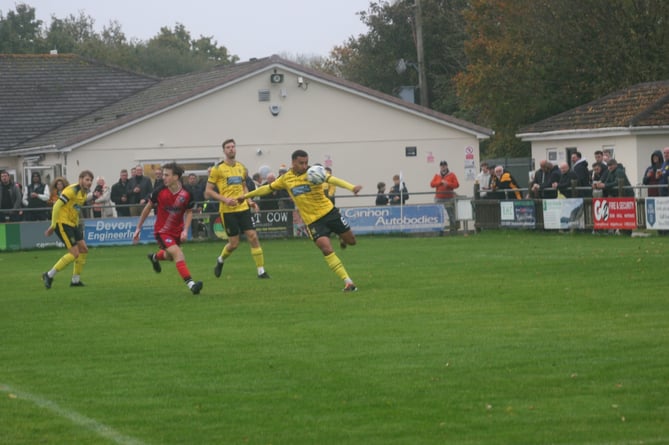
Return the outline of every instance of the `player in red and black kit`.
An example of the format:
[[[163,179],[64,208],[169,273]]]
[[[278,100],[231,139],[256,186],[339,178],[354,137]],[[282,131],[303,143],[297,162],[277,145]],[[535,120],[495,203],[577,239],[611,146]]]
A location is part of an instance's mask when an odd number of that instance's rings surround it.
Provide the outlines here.
[[[151,253],[147,255],[156,273],[161,272],[160,261],[174,261],[178,272],[193,294],[199,294],[203,286],[202,281],[194,281],[186,265],[184,254],[180,247],[181,242],[185,241],[192,221],[192,209],[194,205],[193,195],[181,184],[181,177],[184,171],[180,166],[173,162],[163,165],[163,185],[154,190],[149,201],[142,211],[133,238],[134,243],[138,242],[142,225],[155,206],[156,210],[156,218],[154,228],[154,234],[160,248],[157,253]]]

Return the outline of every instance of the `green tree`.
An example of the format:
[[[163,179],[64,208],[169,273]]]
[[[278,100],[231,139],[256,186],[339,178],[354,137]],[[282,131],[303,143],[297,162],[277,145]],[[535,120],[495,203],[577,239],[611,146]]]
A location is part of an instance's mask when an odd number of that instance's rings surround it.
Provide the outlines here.
[[[54,49],[61,53],[73,53],[133,71],[142,72],[161,77],[193,72],[212,65],[233,63],[238,60],[238,56],[230,55],[226,47],[218,45],[212,37],[201,36],[197,39],[192,39],[189,31],[181,24],[177,23],[173,29],[162,27],[159,33],[147,42],[136,40],[128,41],[118,21],[113,21],[104,27],[101,33],[97,33],[94,28],[95,20],[81,11],[78,16],[70,15],[65,18],[52,17],[48,27],[44,26],[43,22],[35,19],[35,9],[25,4],[18,4],[15,11],[9,11],[5,18],[0,11],[0,52],[17,54],[28,53],[44,53]]]
[[[0,10],[0,53],[13,54],[38,53],[43,51],[44,45],[42,31],[42,21],[35,18],[35,9],[26,4],[21,3],[16,6],[16,11],[8,11],[5,17]]]
[[[166,27],[162,27],[159,34],[152,38],[145,44],[138,45],[138,50],[141,71],[150,74],[162,77],[177,75],[195,71],[218,64],[228,64],[237,61],[239,57],[228,55],[226,47],[218,47],[216,41],[209,37],[200,36],[199,40],[193,40],[188,30],[181,24],[177,23],[173,30]]]
[[[58,50],[59,53],[78,53],[80,48],[87,42],[93,39],[97,38],[94,28],[94,19],[80,11],[79,16],[70,15],[64,19],[60,19],[53,17],[46,37],[46,43],[48,48]]]
[[[530,146],[514,138],[520,127],[569,109],[616,90],[638,83],[669,78],[669,44],[669,30],[666,25],[669,21],[669,4],[662,0],[595,0],[584,2],[568,0],[472,0],[465,12],[468,36],[465,46],[469,64],[457,78],[458,91],[464,109],[479,122],[494,129],[497,133],[490,144],[488,154],[496,156],[527,155]]]
[[[323,65],[328,72],[390,94],[395,94],[400,86],[415,86],[419,85],[417,67],[416,12],[414,0],[401,0],[393,3],[383,2],[371,2],[368,10],[359,12],[361,19],[369,29],[368,33],[355,37],[350,37],[346,44],[333,48],[329,58]],[[453,77],[466,66],[464,50],[465,23],[461,11],[467,2],[463,0],[422,0],[423,45],[429,102],[432,108],[447,113],[458,113],[459,106]],[[401,58],[407,62],[408,69],[398,73],[398,62]]]

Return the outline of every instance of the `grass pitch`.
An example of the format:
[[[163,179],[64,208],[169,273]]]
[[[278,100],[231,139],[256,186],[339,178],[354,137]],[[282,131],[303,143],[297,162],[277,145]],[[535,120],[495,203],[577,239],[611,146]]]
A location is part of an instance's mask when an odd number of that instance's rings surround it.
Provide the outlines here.
[[[0,442],[11,444],[485,444],[669,444],[669,301],[664,283],[669,237],[635,238],[500,231],[465,237],[423,238],[359,237],[359,245],[338,253],[361,291],[343,295],[341,281],[329,270],[316,248],[308,240],[267,240],[262,243],[271,280],[258,280],[246,242],[226,263],[221,279],[213,277],[214,261],[224,243],[190,243],[183,246],[193,278],[204,281],[203,293],[194,297],[180,279],[172,263],[163,263],[163,273],[155,274],[145,256],[155,245],[91,249],[83,278],[86,288],[69,288],[70,269],[57,275],[51,290],[45,290],[39,276],[63,254],[63,250],[0,253],[4,289],[0,295]]]

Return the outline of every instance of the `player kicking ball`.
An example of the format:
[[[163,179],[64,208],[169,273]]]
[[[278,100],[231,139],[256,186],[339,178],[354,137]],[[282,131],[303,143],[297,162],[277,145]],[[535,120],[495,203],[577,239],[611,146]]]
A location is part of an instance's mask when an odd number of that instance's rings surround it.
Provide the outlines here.
[[[310,237],[321,251],[328,266],[344,283],[343,292],[354,292],[358,289],[348,274],[341,261],[333,250],[330,239],[331,233],[338,234],[341,248],[356,244],[356,239],[348,223],[342,216],[339,211],[323,192],[323,182],[328,184],[346,189],[357,195],[363,186],[351,184],[343,180],[327,174],[322,166],[309,167],[309,161],[307,151],[297,150],[291,155],[292,163],[291,169],[269,184],[260,187],[255,190],[237,198],[238,202],[254,197],[267,195],[276,190],[287,190],[309,230]]]
[[[156,219],[154,227],[154,235],[159,247],[158,252],[148,254],[147,256],[155,272],[160,273],[162,269],[159,261],[174,261],[179,274],[193,294],[199,294],[203,286],[202,281],[193,281],[185,261],[185,257],[180,247],[181,242],[185,242],[192,220],[192,209],[195,205],[191,192],[183,187],[180,179],[184,172],[182,167],[173,162],[163,165],[163,184],[154,190],[149,200],[141,213],[133,238],[133,243],[138,243],[142,226],[154,207],[156,208]]]

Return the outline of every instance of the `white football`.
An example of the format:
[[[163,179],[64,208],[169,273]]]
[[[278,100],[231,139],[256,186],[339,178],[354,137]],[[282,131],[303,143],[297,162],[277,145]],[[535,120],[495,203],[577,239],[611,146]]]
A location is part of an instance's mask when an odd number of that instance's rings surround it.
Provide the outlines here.
[[[308,181],[314,184],[320,184],[324,182],[326,178],[327,173],[324,167],[320,165],[312,165],[307,171],[307,177]]]

